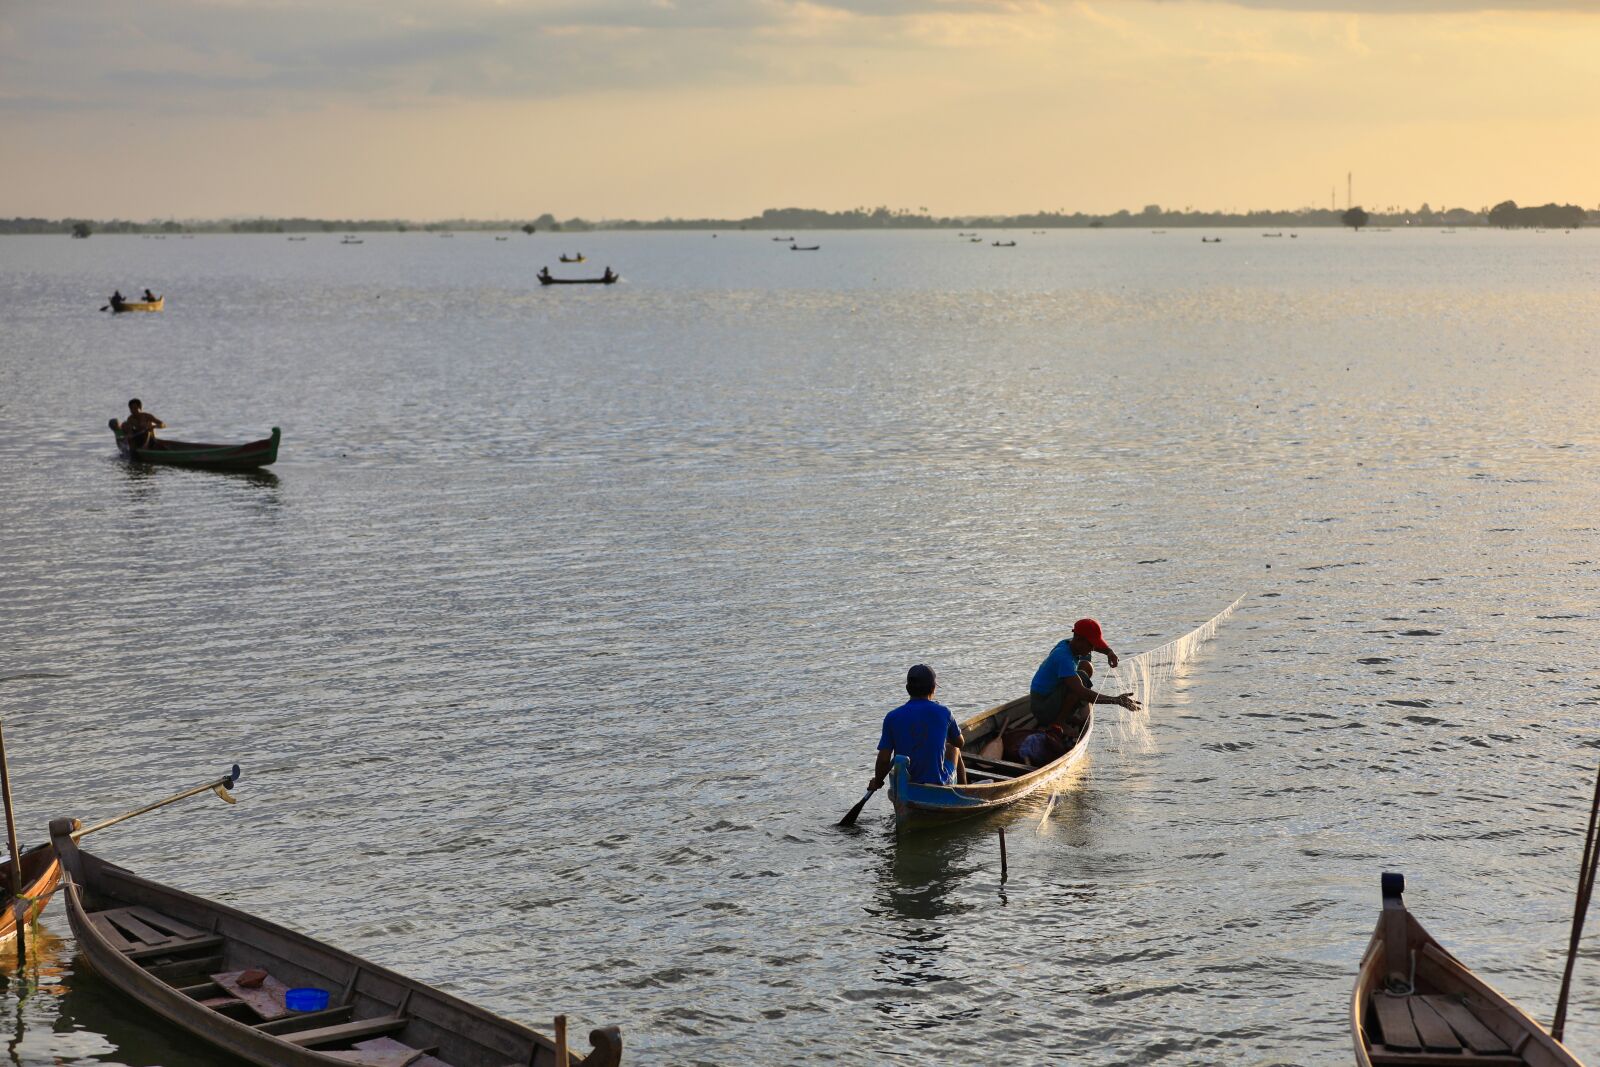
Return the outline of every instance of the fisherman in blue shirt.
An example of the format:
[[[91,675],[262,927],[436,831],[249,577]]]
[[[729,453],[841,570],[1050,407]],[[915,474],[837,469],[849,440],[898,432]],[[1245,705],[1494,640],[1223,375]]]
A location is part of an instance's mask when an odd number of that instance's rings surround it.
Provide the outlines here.
[[[1118,705],[1130,710],[1138,710],[1140,706],[1130,692],[1114,697],[1099,693],[1090,688],[1079,674],[1079,661],[1088,659],[1093,652],[1102,652],[1113,669],[1118,665],[1118,657],[1105,641],[1099,623],[1091,618],[1083,618],[1074,623],[1072,637],[1057,644],[1038,668],[1030,686],[1031,708],[1037,729],[1043,730],[1054,724],[1065,724],[1066,715],[1084,703]]]
[[[910,701],[888,713],[883,724],[874,775],[868,787],[869,792],[882,788],[896,754],[909,757],[911,782],[934,784],[967,783],[966,771],[960,760],[960,751],[964,742],[959,726],[948,708],[930,699],[937,688],[933,669],[923,663],[909,668],[905,685]]]

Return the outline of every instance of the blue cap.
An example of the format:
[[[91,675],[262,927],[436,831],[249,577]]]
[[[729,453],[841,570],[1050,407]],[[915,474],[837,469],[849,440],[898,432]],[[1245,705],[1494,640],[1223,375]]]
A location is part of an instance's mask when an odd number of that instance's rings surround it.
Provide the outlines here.
[[[908,687],[932,689],[936,682],[935,673],[931,667],[925,664],[918,664],[911,667],[908,671],[906,683]]]

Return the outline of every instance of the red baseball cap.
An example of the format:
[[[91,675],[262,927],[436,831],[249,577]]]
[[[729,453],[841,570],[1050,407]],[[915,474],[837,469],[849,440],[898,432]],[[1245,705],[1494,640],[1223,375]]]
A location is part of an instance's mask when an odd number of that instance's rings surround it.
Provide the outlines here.
[[[1073,626],[1073,633],[1074,637],[1082,638],[1090,644],[1091,651],[1110,653],[1111,649],[1104,640],[1100,624],[1092,618],[1084,618],[1075,622]]]

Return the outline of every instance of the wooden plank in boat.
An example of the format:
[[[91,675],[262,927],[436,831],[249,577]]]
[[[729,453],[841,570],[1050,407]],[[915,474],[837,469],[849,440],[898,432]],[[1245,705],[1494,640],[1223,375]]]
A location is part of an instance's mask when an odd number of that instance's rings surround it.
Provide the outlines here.
[[[1039,769],[1030,765],[998,759],[993,759],[982,757],[966,757],[964,761],[983,770],[992,770],[1005,774],[1009,777],[1019,777],[1026,774],[1030,774]]]
[[[315,1012],[297,1013],[276,1020],[253,1023],[252,1028],[264,1033],[279,1035],[292,1032],[298,1029],[309,1029],[329,1023],[347,1021],[352,1013],[352,1007],[347,1004]]]
[[[1413,1023],[1425,1049],[1446,1052],[1460,1052],[1463,1045],[1445,1020],[1429,1005],[1416,995],[1405,998],[1407,1006],[1411,1013]]]
[[[210,974],[210,978],[226,991],[247,1004],[265,1021],[280,1019],[291,1014],[285,1003],[285,997],[288,987],[268,974],[257,988],[242,987],[238,980],[243,971],[238,971]]]
[[[408,1018],[397,1016],[360,1020],[348,1023],[282,1035],[282,1040],[303,1047],[310,1047],[321,1044],[329,1044],[390,1033],[403,1029],[409,1022]]]
[[[1383,1044],[1391,1049],[1409,1051],[1418,1051],[1423,1047],[1403,998],[1391,997],[1381,993],[1374,993],[1371,997],[1384,1039]]]
[[[137,961],[177,956],[185,952],[218,948],[225,942],[221,936],[209,935],[189,940],[170,940],[159,945],[139,947],[124,952],[129,959]]]
[[[122,952],[131,952],[136,946],[101,913],[88,913],[87,918],[95,928],[113,947]]]
[[[138,918],[129,914],[129,909],[123,908],[97,913],[112,923],[128,937],[144,946],[152,947],[166,944],[173,939],[170,935],[154,928]]]
[[[1379,1044],[1369,1051],[1369,1057],[1374,1067],[1528,1067],[1522,1057],[1511,1055],[1474,1055],[1466,1052],[1452,1053],[1435,1053],[1416,1051],[1392,1051]]]
[[[1481,1054],[1503,1053],[1509,1051],[1509,1046],[1485,1024],[1463,1003],[1454,997],[1438,994],[1427,994],[1420,998],[1437,1012],[1473,1052]]]
[[[171,963],[153,965],[145,968],[146,972],[153,977],[170,985],[190,984],[195,980],[207,977],[224,963],[223,958],[218,955],[190,960],[184,960]]]
[[[190,939],[204,937],[207,931],[200,930],[146,907],[135,906],[121,909],[126,913],[158,929],[164,930],[180,939]]]
[[[389,1037],[379,1037],[356,1042],[354,1048],[366,1053],[380,1055],[413,1054],[415,1058],[403,1061],[413,1067],[449,1067],[444,1062],[431,1055],[432,1049],[415,1049]],[[371,1065],[372,1061],[363,1059],[357,1062]]]

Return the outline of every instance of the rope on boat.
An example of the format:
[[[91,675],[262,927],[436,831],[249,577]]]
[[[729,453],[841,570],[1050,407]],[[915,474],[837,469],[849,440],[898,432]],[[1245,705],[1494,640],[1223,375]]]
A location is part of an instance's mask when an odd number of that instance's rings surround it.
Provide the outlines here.
[[[1124,740],[1133,739],[1142,747],[1150,746],[1148,726],[1151,707],[1158,702],[1170,682],[1181,675],[1188,664],[1196,658],[1202,645],[1214,637],[1221,624],[1232,615],[1248,594],[1240,596],[1205,623],[1180,637],[1137,655],[1120,659],[1118,667],[1110,670],[1110,683],[1096,686],[1103,692],[1131,691],[1142,707],[1140,711],[1124,713],[1118,731]]]

